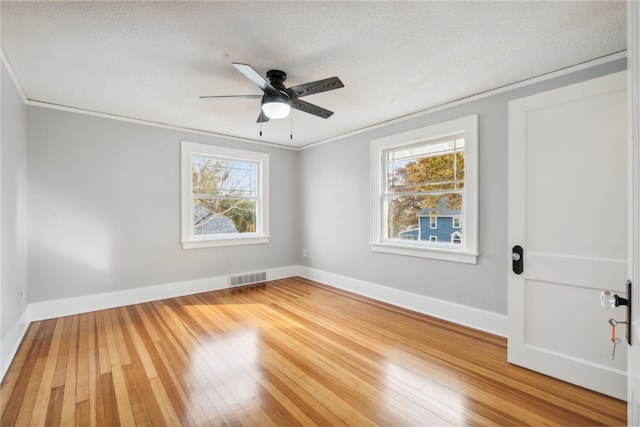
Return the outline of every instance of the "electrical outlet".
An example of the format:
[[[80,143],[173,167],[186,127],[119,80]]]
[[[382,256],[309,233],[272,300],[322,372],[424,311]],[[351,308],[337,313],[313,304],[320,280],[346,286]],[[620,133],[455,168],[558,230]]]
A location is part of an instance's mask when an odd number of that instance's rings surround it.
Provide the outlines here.
[[[307,257],[307,249],[302,249],[302,255],[303,257]]]

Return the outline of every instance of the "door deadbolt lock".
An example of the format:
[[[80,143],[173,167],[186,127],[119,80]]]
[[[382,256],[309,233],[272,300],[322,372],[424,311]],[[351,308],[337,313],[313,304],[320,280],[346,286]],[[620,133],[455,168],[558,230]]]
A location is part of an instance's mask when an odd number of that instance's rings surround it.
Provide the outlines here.
[[[521,274],[523,271],[523,249],[520,245],[515,245],[512,250],[512,269],[515,274]]]

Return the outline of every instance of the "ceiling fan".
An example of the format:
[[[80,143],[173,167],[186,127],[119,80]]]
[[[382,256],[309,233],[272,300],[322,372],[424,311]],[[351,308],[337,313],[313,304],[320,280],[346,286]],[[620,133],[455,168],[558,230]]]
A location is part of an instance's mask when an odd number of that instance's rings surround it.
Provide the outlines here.
[[[233,63],[233,66],[259,87],[265,93],[261,95],[201,96],[200,99],[257,99],[262,98],[261,105],[261,110],[256,123],[266,122],[270,119],[279,119],[287,117],[292,108],[326,119],[333,115],[333,112],[310,103],[300,100],[301,97],[345,87],[338,77],[333,77],[287,88],[283,84],[286,79],[286,73],[279,70],[271,70],[267,72],[266,79],[248,64]]]

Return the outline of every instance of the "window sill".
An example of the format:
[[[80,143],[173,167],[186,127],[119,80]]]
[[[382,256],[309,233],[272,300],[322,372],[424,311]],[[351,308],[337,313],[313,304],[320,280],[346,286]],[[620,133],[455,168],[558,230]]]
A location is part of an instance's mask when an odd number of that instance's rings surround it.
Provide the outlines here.
[[[477,260],[478,254],[475,252],[471,252],[434,248],[418,247],[406,245],[381,243],[371,243],[371,251],[400,255],[417,257],[441,260],[471,264],[477,264]]]
[[[182,249],[191,249],[213,247],[219,247],[243,245],[262,244],[269,243],[270,236],[255,236],[253,237],[237,237],[229,238],[207,239],[198,240],[196,239],[182,242]]]

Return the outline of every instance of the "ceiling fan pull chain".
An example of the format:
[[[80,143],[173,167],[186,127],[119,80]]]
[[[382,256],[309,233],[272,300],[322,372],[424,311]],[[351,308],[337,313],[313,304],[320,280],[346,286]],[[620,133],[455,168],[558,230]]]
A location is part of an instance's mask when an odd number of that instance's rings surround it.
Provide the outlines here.
[[[292,135],[293,123],[293,114],[290,114],[290,138],[292,141],[293,137]]]
[[[262,136],[262,123],[259,124],[259,130],[260,128],[259,132],[259,136]]]

